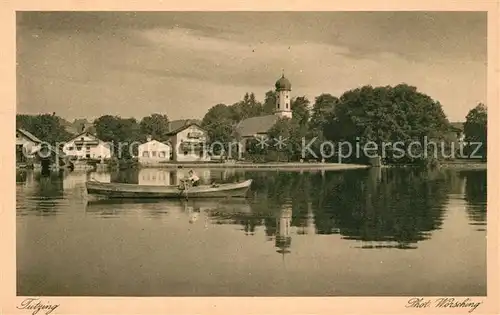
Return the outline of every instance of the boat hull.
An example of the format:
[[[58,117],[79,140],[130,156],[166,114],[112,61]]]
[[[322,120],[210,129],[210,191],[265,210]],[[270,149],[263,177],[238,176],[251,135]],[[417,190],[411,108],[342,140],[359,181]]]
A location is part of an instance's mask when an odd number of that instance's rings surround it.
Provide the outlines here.
[[[114,183],[105,183],[90,181],[86,183],[87,194],[108,198],[153,198],[168,199],[203,198],[243,197],[246,196],[252,182],[252,180],[248,180],[243,182],[231,184],[220,184],[215,187],[210,185],[203,186],[191,187],[187,190],[182,190],[177,186],[151,186],[130,184]]]

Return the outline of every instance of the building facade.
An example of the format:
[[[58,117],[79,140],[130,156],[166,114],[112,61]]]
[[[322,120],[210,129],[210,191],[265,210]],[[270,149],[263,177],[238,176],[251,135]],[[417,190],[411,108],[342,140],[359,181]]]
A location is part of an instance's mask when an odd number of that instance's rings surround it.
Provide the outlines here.
[[[152,165],[159,164],[167,162],[171,160],[172,150],[171,145],[169,144],[158,141],[151,138],[148,138],[147,142],[139,145],[138,150],[138,160],[141,165]]]
[[[111,158],[112,154],[111,145],[103,141],[102,141],[92,134],[88,132],[84,132],[71,140],[65,143],[62,150],[68,157],[75,158],[79,160],[92,159],[99,159],[99,160]]]
[[[210,161],[210,156],[207,147],[208,136],[207,131],[198,124],[194,122],[186,121],[182,124],[175,125],[175,123],[180,121],[175,121],[171,123],[170,131],[168,135],[171,143],[173,152],[172,157],[175,162],[199,162]]]

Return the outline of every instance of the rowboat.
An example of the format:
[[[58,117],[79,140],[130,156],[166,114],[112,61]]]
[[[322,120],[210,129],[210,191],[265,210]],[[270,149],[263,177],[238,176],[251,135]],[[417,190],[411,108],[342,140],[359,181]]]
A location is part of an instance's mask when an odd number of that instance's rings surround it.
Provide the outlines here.
[[[245,181],[237,183],[229,183],[213,185],[203,185],[184,188],[176,185],[161,186],[129,184],[121,183],[105,183],[94,180],[90,180],[86,182],[86,187],[88,195],[94,195],[109,198],[163,198],[168,199],[191,198],[211,198],[234,197],[245,197],[253,181],[250,179]]]

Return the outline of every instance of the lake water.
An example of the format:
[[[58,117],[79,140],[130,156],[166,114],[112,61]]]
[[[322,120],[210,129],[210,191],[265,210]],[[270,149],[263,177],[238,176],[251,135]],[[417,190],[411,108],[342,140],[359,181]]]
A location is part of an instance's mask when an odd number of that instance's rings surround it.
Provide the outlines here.
[[[92,177],[101,181],[125,182],[162,185],[176,183],[185,175],[183,171],[146,169],[119,173],[68,173],[43,177],[37,172],[17,172],[17,295],[98,296],[367,296],[401,295],[408,296],[436,295],[486,296],[486,171],[468,171],[446,170],[426,172],[404,169],[379,169],[333,172],[305,172],[214,170],[198,170],[204,181],[230,182],[246,178],[254,179],[249,199],[210,200],[105,202],[89,200],[84,188],[86,180]]]

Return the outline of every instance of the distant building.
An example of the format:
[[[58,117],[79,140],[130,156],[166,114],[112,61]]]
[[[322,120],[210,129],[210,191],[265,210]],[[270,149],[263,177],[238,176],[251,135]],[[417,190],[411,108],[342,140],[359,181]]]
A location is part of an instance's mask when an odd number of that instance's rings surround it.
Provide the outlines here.
[[[71,140],[65,143],[62,150],[69,157],[80,159],[107,159],[111,158],[112,154],[111,145],[99,139],[95,136],[89,132],[85,132],[80,134]]]
[[[34,155],[40,148],[42,141],[32,134],[24,129],[18,128],[16,131],[16,164],[23,164],[33,159]]]
[[[266,137],[269,131],[280,118],[292,118],[291,101],[291,83],[283,74],[282,77],[276,81],[275,86],[277,94],[275,112],[271,115],[253,117],[243,120],[236,125],[235,132],[242,142],[244,152],[247,140],[262,137]]]
[[[173,151],[172,157],[175,162],[196,162],[209,161],[210,159],[209,153],[206,146],[208,139],[207,131],[201,127],[199,121],[187,120],[177,120],[169,123],[169,132],[168,134]]]
[[[170,161],[172,152],[172,148],[170,143],[165,143],[155,140],[148,136],[147,142],[139,145],[138,150],[138,159],[140,164],[144,165],[153,164],[157,164]]]

